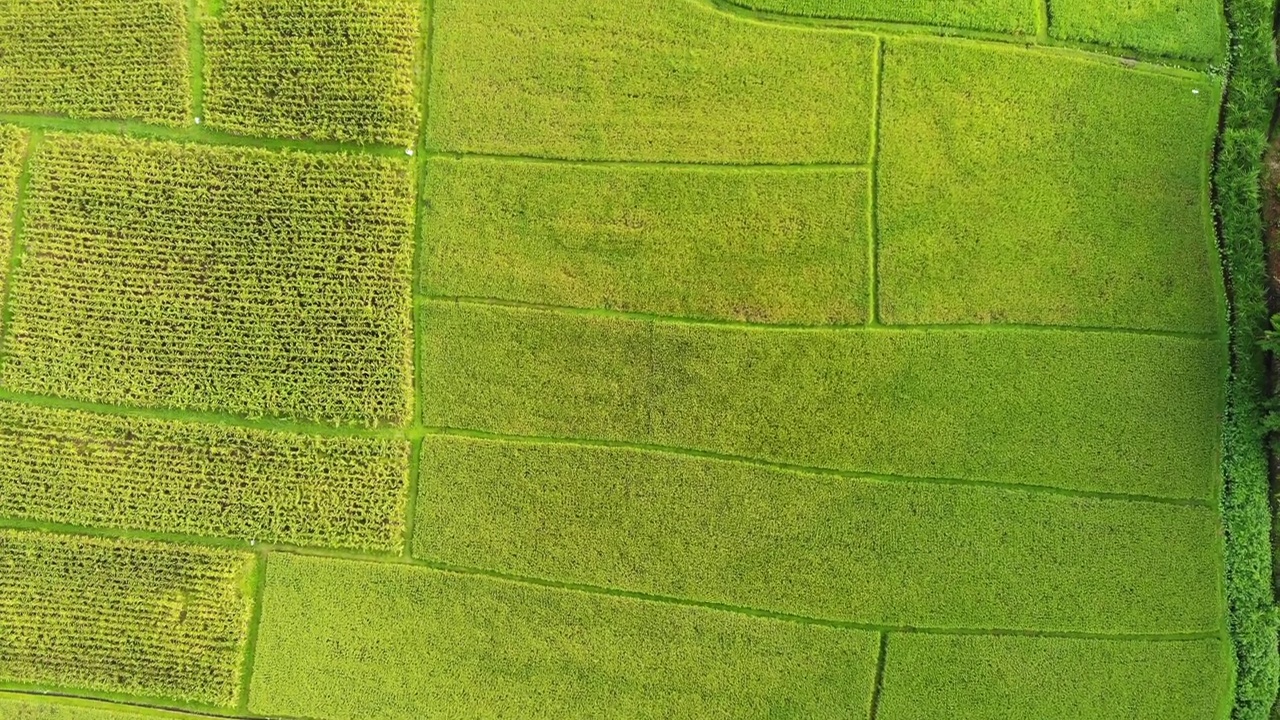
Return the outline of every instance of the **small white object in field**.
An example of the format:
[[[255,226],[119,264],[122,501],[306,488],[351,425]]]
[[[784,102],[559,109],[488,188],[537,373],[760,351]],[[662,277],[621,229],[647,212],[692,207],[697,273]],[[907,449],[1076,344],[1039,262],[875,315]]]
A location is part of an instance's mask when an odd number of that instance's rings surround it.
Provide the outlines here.
[[[1194,89],[1192,90],[1193,94],[1198,94],[1200,93],[1200,90],[1198,89]]]
[[[194,123],[198,125],[201,124],[201,117],[198,116],[194,118]]]
[[[405,150],[406,155],[410,156],[414,155],[414,150],[411,148],[409,148]]]

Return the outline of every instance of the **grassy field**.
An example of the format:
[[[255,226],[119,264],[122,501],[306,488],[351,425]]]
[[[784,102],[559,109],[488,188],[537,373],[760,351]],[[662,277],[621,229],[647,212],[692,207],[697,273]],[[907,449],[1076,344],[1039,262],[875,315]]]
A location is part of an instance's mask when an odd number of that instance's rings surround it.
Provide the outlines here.
[[[0,720],[559,718],[938,720],[1264,720],[1280,676],[1261,424],[1263,286],[1256,171],[1275,92],[1270,0],[1031,1],[731,0],[29,0],[0,9]]]

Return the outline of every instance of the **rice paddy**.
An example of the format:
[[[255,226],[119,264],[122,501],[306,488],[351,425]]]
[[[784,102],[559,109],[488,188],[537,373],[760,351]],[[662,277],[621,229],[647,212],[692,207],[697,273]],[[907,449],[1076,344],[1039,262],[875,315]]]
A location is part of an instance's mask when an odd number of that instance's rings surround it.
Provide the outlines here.
[[[1249,173],[1253,135],[1271,116],[1262,10],[1203,1],[923,0],[32,0],[0,10],[0,720],[561,718],[969,720],[1266,720],[1279,675],[1259,389],[1246,323],[1256,323]]]

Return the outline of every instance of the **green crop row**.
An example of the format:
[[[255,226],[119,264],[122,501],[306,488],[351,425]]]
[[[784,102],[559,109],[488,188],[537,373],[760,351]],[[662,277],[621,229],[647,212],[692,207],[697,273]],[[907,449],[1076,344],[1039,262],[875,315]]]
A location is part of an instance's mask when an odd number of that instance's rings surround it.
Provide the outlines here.
[[[1263,720],[1269,717],[1276,699],[1280,667],[1274,587],[1269,457],[1265,447],[1262,400],[1267,388],[1264,357],[1258,342],[1268,326],[1267,286],[1268,277],[1263,246],[1263,220],[1260,193],[1263,155],[1276,104],[1276,49],[1274,36],[1275,0],[1228,0],[1226,7],[1232,33],[1231,63],[1214,184],[1231,300],[1231,373],[1227,386],[1227,407],[1223,445],[1225,486],[1223,510],[1226,533],[1226,575],[1230,630],[1237,660],[1233,720]]]
[[[398,551],[402,545],[409,453],[406,441],[388,439],[308,436],[233,427],[111,416],[68,410],[54,410],[6,402],[0,403],[0,516],[57,523],[237,538],[267,542],[369,550]]]
[[[348,720],[376,717],[387,720],[470,717],[535,719],[540,718],[863,718],[869,713],[878,653],[877,635],[709,610],[534,586],[403,565],[272,554],[270,558],[248,707],[254,714],[319,717]]]
[[[18,182],[28,141],[28,132],[11,126],[0,125],[0,291],[4,289],[5,279],[9,270],[8,265],[11,254],[13,237],[14,215],[18,198]]]
[[[223,0],[217,14],[204,22],[205,66],[204,121],[211,127],[238,133],[345,141],[390,143],[411,147],[416,143],[420,113],[415,84],[420,48],[421,0]]]
[[[1214,0],[1050,0],[967,0],[963,3],[951,0],[726,0],[731,3],[749,9],[807,17],[900,22],[1033,36],[1037,31],[1037,16],[1043,12],[1048,14],[1048,32],[1054,38],[1102,45],[1191,60],[1207,60],[1221,57],[1225,40],[1221,5]]]
[[[967,0],[960,2],[953,0],[727,0],[727,2],[746,8],[774,13],[829,19],[854,19],[922,24],[1033,36],[1037,30],[1037,17],[1042,0]],[[1055,5],[1070,0],[1055,0]]]
[[[135,119],[167,125],[180,125],[189,117],[189,71],[185,0],[19,0],[0,4],[0,112],[59,113],[88,118],[110,117]]]
[[[1218,332],[1223,322],[1221,283],[1207,193],[1207,169],[1214,140],[1220,90],[1215,82],[1162,75],[1038,51],[932,39],[891,39],[886,42],[882,96],[878,205],[879,315],[888,324],[1005,322]]]
[[[33,157],[25,211],[26,253],[13,279],[2,381],[11,390],[129,406],[165,407],[365,425],[402,425],[410,415],[412,388],[412,327],[413,183],[409,161],[363,155],[315,154],[124,139],[110,136],[50,134]]]
[[[567,0],[550,4],[542,0],[439,0],[435,2],[428,137],[437,150],[543,156],[579,159],[679,160],[728,163],[867,163],[870,153],[876,40],[869,35],[743,22],[688,0]]]
[[[996,718],[1048,720],[1123,719],[1134,720],[1221,720],[1226,717],[1227,696],[1231,681],[1231,664],[1225,641],[1218,639],[1183,641],[1118,641],[1031,637],[889,635],[878,720],[990,720]]]
[[[898,475],[1002,481],[1084,490],[1210,500],[1218,498],[1223,349],[1219,341],[1103,333],[980,330],[779,330],[655,322],[446,302],[428,302],[422,307],[425,415],[428,425],[485,430],[506,434],[596,438],[681,447],[815,467]]]
[[[794,472],[738,463],[639,450],[427,436],[422,449],[414,553],[424,559],[515,574],[864,624],[944,628],[1001,628],[1112,633],[1166,633],[1211,631],[1222,626],[1221,527],[1212,508],[1067,497],[994,488],[853,479]]]
[[[252,602],[248,581],[256,559],[246,552],[134,540],[96,538],[0,529],[0,681],[50,687],[120,693],[232,707],[237,699]]]
[[[424,286],[437,295],[490,297],[536,303],[763,322],[858,324],[866,319],[868,299],[868,173],[860,169],[796,171],[772,170],[607,167],[478,159],[434,159],[429,162],[426,181]]]

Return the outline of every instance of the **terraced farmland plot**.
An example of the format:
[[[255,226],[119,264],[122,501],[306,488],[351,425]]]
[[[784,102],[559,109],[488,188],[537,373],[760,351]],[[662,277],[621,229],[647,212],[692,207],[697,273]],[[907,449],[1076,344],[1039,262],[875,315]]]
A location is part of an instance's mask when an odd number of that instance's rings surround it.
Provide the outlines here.
[[[1268,528],[1266,492],[1230,475],[1253,397],[1239,396],[1246,328],[1227,329],[1228,291],[1250,281],[1238,266],[1224,283],[1211,201],[1239,203],[1208,184],[1222,108],[1223,14],[1211,1],[1022,0],[219,0],[66,3],[37,0],[0,11],[0,720],[509,718],[951,720],[1259,720],[1274,698],[1277,651],[1268,551],[1241,532],[1242,520]]]

